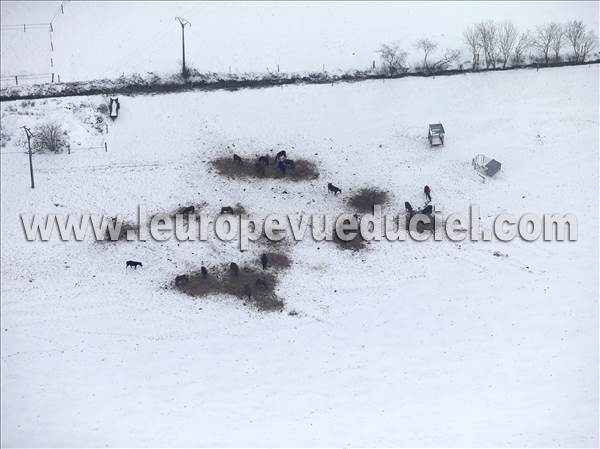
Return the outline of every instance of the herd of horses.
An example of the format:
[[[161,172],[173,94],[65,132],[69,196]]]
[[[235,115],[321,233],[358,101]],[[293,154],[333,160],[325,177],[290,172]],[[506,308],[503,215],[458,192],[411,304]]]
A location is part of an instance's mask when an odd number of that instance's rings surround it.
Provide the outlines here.
[[[263,170],[274,162],[282,175],[286,175],[287,169],[295,169],[295,162],[287,158],[287,154],[285,150],[281,150],[276,155],[273,161],[266,155],[258,157],[255,162],[256,167]],[[427,184],[423,190],[427,201],[425,206],[421,209],[415,209],[407,200],[405,203],[405,209],[409,219],[418,214],[423,214],[430,217],[433,213],[431,190]],[[175,285],[180,288],[189,282],[189,275],[180,275],[175,278]],[[235,262],[230,262],[229,271],[234,278],[239,278],[240,268]],[[327,184],[328,193],[332,193],[335,195],[342,193],[342,189],[329,182]],[[195,213],[195,206],[191,205],[181,209],[179,213],[186,215]],[[267,289],[267,282],[261,278],[255,280],[255,288]],[[128,260],[126,263],[126,268],[130,267],[136,269],[143,266],[141,262]],[[260,260],[262,269],[266,270],[269,262],[267,254],[262,254]],[[252,288],[247,282],[244,286],[244,294],[250,301],[252,296]],[[200,270],[200,277],[205,280],[209,277],[209,270],[203,265]],[[228,205],[221,208],[221,214],[234,214],[234,209]],[[236,164],[243,165],[244,161],[239,155],[233,154],[233,160]]]
[[[268,167],[273,163],[282,176],[285,176],[289,168],[290,169],[295,169],[296,167],[295,161],[287,158],[287,154],[285,150],[280,150],[276,155],[272,162],[268,155],[260,156],[256,159],[255,164],[256,168],[264,175],[264,172],[267,166]],[[242,157],[234,153],[233,158],[234,163],[241,165],[245,164]]]
[[[175,279],[175,285],[178,287],[183,287],[189,282],[190,276],[186,274],[182,275],[178,275]],[[229,274],[238,280],[240,273],[240,268],[238,264],[232,261],[229,266]],[[268,285],[266,280],[262,278],[257,278],[254,283],[254,287],[262,289],[267,289]],[[269,263],[269,259],[267,254],[263,253],[260,259],[260,263],[263,270],[267,270]],[[244,291],[242,292],[246,295],[250,301],[252,297],[252,287],[247,283],[243,287]],[[201,266],[200,275],[203,280],[207,280],[209,276],[209,271],[205,266]]]

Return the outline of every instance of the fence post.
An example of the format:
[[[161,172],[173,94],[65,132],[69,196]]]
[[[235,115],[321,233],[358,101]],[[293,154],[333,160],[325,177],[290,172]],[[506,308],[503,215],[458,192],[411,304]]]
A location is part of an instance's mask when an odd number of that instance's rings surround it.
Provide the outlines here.
[[[107,152],[107,144],[105,140],[104,144],[105,148],[105,152]]]
[[[52,73],[52,78],[51,82],[54,83],[54,73]]]
[[[18,85],[18,77],[19,76],[15,75],[15,85]]]

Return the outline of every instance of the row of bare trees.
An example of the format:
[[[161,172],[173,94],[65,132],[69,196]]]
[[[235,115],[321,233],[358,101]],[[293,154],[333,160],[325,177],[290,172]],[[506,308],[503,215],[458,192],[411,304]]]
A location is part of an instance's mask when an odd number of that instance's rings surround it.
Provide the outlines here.
[[[426,38],[418,40],[414,46],[423,53],[422,65],[415,67],[417,69],[429,74],[434,74],[447,69],[460,58],[460,50],[446,49],[440,54],[438,54],[439,43]],[[377,52],[380,56],[384,72],[389,75],[395,75],[407,72],[409,68],[407,63],[408,53],[401,48],[399,43],[383,44]]]
[[[567,50],[566,60],[582,63],[592,54],[598,43],[598,39],[594,32],[587,29],[582,21],[573,20],[565,24],[549,23],[536,28],[533,32],[528,30],[520,31],[511,21],[497,22],[490,20],[475,24],[463,32],[464,41],[469,51],[473,71],[484,67],[488,69],[505,68],[509,65],[519,66],[530,60],[547,65],[561,60],[561,50]],[[414,47],[422,53],[422,63],[414,68],[429,74],[434,74],[447,69],[458,62],[461,54],[460,50],[449,49],[439,52],[439,43],[424,37],[416,42]],[[378,51],[384,72],[392,76],[409,71],[407,61],[408,53],[397,43],[383,45]]]
[[[585,61],[597,45],[598,40],[593,31],[588,31],[582,21],[573,20],[565,24],[552,22],[536,28],[534,32],[527,30],[519,32],[512,22],[507,21],[498,23],[491,21],[480,22],[467,29],[463,34],[464,40],[472,55],[472,66],[475,71],[484,64],[486,68],[496,68],[499,63],[504,69],[510,62],[514,65],[521,65],[530,56],[534,61],[548,64],[552,61],[561,61],[561,50],[566,49],[570,51],[567,59],[580,63]],[[482,61],[479,56],[484,56]]]

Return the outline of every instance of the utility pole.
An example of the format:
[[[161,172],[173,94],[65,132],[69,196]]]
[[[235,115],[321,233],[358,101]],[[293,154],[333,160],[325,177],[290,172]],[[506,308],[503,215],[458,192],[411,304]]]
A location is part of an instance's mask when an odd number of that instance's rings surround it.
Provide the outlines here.
[[[30,140],[32,136],[32,134],[30,130],[25,126],[22,127],[26,133],[28,146],[29,163],[30,169],[31,187],[32,189],[35,187],[34,182],[34,178],[32,162],[32,153]]]
[[[182,31],[182,75],[185,79],[187,77],[186,73],[185,54],[185,26],[187,25],[191,26],[191,23],[185,19],[181,17],[176,17],[175,19],[180,23]]]

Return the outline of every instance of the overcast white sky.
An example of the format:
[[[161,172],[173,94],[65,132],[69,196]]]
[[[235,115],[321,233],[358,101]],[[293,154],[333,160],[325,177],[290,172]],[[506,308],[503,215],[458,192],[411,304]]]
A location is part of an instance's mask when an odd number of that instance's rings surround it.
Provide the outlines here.
[[[531,28],[549,21],[563,22],[573,19],[581,19],[598,34],[599,2],[474,2],[222,2],[86,2],[66,2],[64,15],[59,15],[54,22],[54,55],[50,51],[50,33],[45,30],[24,32],[4,29],[2,33],[2,74],[58,72],[64,80],[112,77],[125,73],[155,71],[164,72],[177,70],[181,57],[180,27],[173,17],[182,15],[193,24],[186,31],[187,60],[200,71],[256,71],[274,70],[279,63],[282,71],[298,71],[321,70],[324,64],[327,70],[366,68],[377,56],[375,51],[383,42],[400,41],[413,56],[410,61],[416,60],[417,52],[412,45],[418,38],[426,36],[439,41],[442,47],[463,48],[462,32],[470,24],[484,19],[511,20],[521,29]],[[2,25],[49,22],[61,2],[27,2],[1,1]],[[50,56],[54,59],[54,71],[50,66]],[[462,60],[469,59],[465,50]]]

